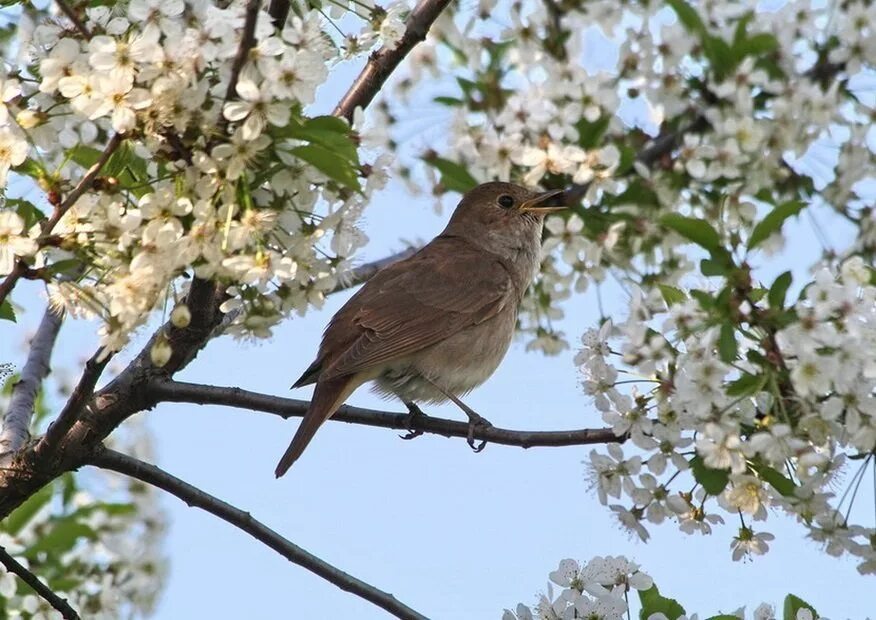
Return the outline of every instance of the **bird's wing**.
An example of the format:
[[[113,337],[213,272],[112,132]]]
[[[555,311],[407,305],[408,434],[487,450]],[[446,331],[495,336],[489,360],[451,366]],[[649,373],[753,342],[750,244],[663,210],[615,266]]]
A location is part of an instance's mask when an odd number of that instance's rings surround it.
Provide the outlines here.
[[[378,273],[337,315],[326,331],[325,341],[329,344],[334,338],[334,330],[355,331],[357,337],[336,352],[337,357],[321,372],[320,379],[328,379],[353,373],[404,357],[438,342],[465,328],[482,322],[494,316],[509,304],[516,304],[516,297],[509,273],[496,257],[482,251],[459,239],[439,237],[410,259],[391,266]]]

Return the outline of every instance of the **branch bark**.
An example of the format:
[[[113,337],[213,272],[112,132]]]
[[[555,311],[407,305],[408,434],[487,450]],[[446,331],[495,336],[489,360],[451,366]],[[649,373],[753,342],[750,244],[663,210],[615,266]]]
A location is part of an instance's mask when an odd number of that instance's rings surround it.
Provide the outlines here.
[[[385,48],[373,53],[360,74],[336,107],[333,114],[351,122],[356,107],[366,108],[389,77],[409,52],[420,42],[424,40],[431,26],[449,4],[451,0],[420,0],[406,19],[406,31],[396,47],[392,49]]]
[[[51,310],[47,309],[31,342],[27,360],[22,370],[19,381],[13,386],[9,407],[3,419],[3,427],[0,433],[0,457],[18,451],[26,442],[29,436],[29,430],[37,394],[43,381],[50,371],[50,360],[54,345],[62,323],[62,317]],[[0,465],[4,464],[5,458],[0,458]]]
[[[294,544],[247,513],[152,465],[121,453],[101,448],[88,460],[92,465],[124,474],[164,490],[177,497],[190,506],[199,508],[233,525],[269,547],[293,563],[303,567],[333,584],[374,604],[398,618],[405,620],[428,620],[425,616],[409,607],[390,594],[344,572]]]
[[[104,369],[112,357],[112,354],[107,354],[100,350],[86,362],[85,368],[79,382],[73,391],[70,397],[58,416],[48,429],[44,436],[40,439],[34,448],[34,454],[36,458],[49,453],[61,442],[75,422],[83,408],[86,407],[93,395],[95,387]]]
[[[304,416],[308,408],[309,401],[285,398],[254,392],[234,387],[222,387],[174,381],[156,381],[146,388],[154,402],[174,402],[204,405],[220,405],[265,412],[285,418]],[[368,426],[407,431],[417,434],[428,433],[448,437],[468,438],[469,424],[465,422],[427,416],[410,417],[408,413],[399,413],[342,405],[330,420]],[[475,427],[473,438],[491,443],[524,448],[569,446],[619,442],[623,442],[625,437],[617,437],[611,429],[579,429],[563,431],[522,431],[493,427]]]
[[[49,587],[42,583],[36,575],[26,568],[7,552],[5,548],[0,547],[0,561],[6,568],[10,572],[16,575],[29,586],[41,597],[45,600],[56,610],[61,613],[62,617],[66,620],[80,620],[80,616],[70,605],[66,599],[62,598],[52,591]]]

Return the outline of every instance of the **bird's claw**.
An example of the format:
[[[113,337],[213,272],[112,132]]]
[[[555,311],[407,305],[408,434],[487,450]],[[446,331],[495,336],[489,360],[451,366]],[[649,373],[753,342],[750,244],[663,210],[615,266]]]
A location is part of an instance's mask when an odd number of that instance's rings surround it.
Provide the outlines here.
[[[414,429],[413,425],[418,418],[422,419],[428,417],[415,403],[409,402],[404,403],[408,407],[409,412],[405,419],[405,427],[407,431],[405,434],[398,436],[404,440],[411,440],[424,434],[424,430],[420,429]]]
[[[475,454],[483,451],[487,444],[487,439],[482,440],[478,443],[475,442],[474,434],[477,429],[484,430],[491,428],[493,425],[487,420],[481,416],[473,412],[466,412],[469,417],[469,421],[467,439],[468,444]]]

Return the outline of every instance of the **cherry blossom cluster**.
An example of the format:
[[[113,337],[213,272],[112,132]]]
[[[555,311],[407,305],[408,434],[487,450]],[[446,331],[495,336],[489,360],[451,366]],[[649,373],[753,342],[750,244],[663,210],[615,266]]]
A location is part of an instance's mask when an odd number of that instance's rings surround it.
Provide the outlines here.
[[[558,568],[550,573],[547,593],[541,595],[534,610],[523,604],[518,604],[514,612],[505,609],[503,620],[517,620],[581,618],[625,618],[629,610],[627,599],[629,592],[649,590],[653,585],[652,578],[640,570],[638,565],[621,556],[615,557],[596,557],[583,565],[572,559],[563,559]],[[554,592],[554,585],[563,588],[558,592]]]
[[[715,323],[715,310],[704,291],[635,297],[627,321],[615,327],[609,322],[585,334],[576,362],[581,369],[583,388],[614,432],[630,442],[590,452],[589,475],[601,503],[610,507],[623,527],[647,541],[647,525],[674,518],[683,532],[708,534],[724,515],[742,516],[742,524],[731,545],[734,560],[765,553],[773,536],[753,525],[766,520],[772,508],[793,515],[832,556],[848,553],[859,558],[859,572],[876,573],[876,528],[855,524],[854,502],[860,478],[870,466],[876,445],[876,369],[871,352],[876,344],[876,286],[871,285],[872,270],[857,256],[843,263],[838,273],[823,267],[787,312],[796,319],[774,331],[763,317],[782,310],[776,295],[765,305],[755,287],[738,310],[740,327],[731,329]]]
[[[356,224],[373,191],[383,186],[391,154],[376,154],[368,164],[360,161],[356,135],[343,119],[304,113],[334,63],[350,54],[339,36],[329,37],[330,24],[317,9],[291,16],[285,24],[274,25],[265,5],[254,20],[252,49],[243,49],[247,18],[246,3],[170,0],[133,0],[128,3],[86,9],[77,27],[51,17],[22,32],[22,63],[0,79],[0,183],[6,206],[0,213],[0,279],[18,268],[49,283],[51,301],[74,316],[102,317],[101,345],[119,351],[133,331],[158,310],[180,299],[191,276],[222,281],[230,296],[224,310],[236,309],[230,331],[264,337],[281,317],[317,305],[345,272],[352,254],[367,241]],[[380,45],[396,45],[403,31],[404,7],[395,4],[387,9],[375,6],[358,41],[358,53]],[[35,180],[46,193],[45,203],[31,202],[10,183],[9,170]],[[96,162],[103,163],[97,177],[71,205],[63,201]]]
[[[837,8],[817,3],[785,3],[773,9],[755,1],[689,3],[677,0],[665,3],[588,2],[573,6],[554,3],[491,1],[439,21],[435,47],[418,50],[420,65],[398,84],[385,111],[387,126],[396,121],[399,135],[409,132],[405,108],[420,103],[415,85],[424,71],[458,76],[456,84],[429,91],[446,110],[447,131],[419,144],[437,194],[489,179],[509,179],[550,188],[590,183],[581,209],[547,224],[548,258],[522,310],[521,320],[532,347],[555,353],[567,345],[556,324],[570,290],[579,291],[610,276],[640,284],[658,278],[672,284],[695,267],[683,249],[670,242],[660,216],[686,210],[726,226],[726,239],[752,233],[760,199],[774,205],[797,198],[829,208],[859,227],[858,251],[872,253],[876,226],[864,181],[868,179],[872,152],[868,144],[871,111],[866,70],[874,65],[874,46],[864,43],[874,9],[863,2]],[[762,245],[765,250],[778,251],[783,242],[777,233]]]
[[[684,609],[676,600],[662,596],[650,576],[643,572],[638,565],[621,556],[597,557],[582,565],[571,559],[561,560],[558,568],[550,573],[547,592],[540,595],[536,604],[532,607],[519,603],[513,611],[505,609],[503,620],[622,620],[631,616],[630,594],[637,594],[639,612],[636,616],[646,620],[656,620],[697,618],[696,614],[686,614]],[[788,595],[784,601],[783,618],[799,620],[815,620],[820,617],[811,605],[793,595]],[[729,614],[714,617],[735,617],[741,620],[775,620],[777,616],[775,607],[763,602],[751,611],[749,616],[743,606]],[[563,589],[555,593],[555,586]]]

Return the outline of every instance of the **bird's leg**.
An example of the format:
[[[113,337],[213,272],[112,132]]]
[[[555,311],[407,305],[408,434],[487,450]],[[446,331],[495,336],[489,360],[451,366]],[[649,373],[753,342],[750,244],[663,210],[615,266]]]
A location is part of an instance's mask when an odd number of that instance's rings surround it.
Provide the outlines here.
[[[425,433],[423,430],[413,429],[413,425],[418,418],[423,418],[428,417],[418,406],[417,404],[412,401],[402,400],[409,412],[408,416],[406,416],[405,425],[407,430],[406,434],[399,436],[405,440],[411,440]]]
[[[469,422],[467,438],[467,442],[474,452],[481,452],[487,444],[487,440],[481,440],[480,444],[475,444],[474,433],[477,428],[487,429],[493,426],[490,422],[473,410],[453,394],[447,391],[427,378],[426,378],[434,387],[455,404],[468,416]]]

